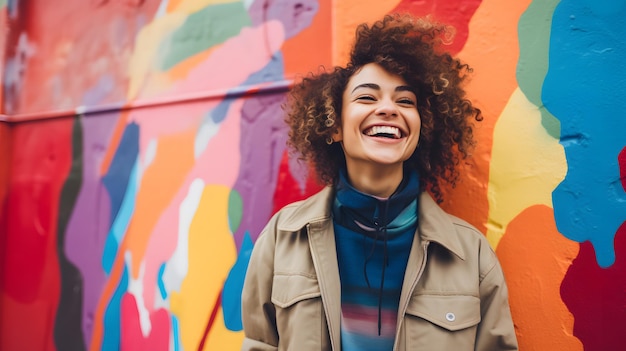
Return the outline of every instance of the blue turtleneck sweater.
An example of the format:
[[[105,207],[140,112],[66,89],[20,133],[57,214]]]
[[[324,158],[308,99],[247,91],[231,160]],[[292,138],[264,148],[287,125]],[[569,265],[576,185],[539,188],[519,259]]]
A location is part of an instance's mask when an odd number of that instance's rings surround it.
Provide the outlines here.
[[[388,199],[382,199],[359,192],[349,184],[344,170],[340,174],[340,179],[336,187],[336,196],[333,206],[333,216],[341,286],[341,338],[343,351],[392,350],[395,336],[397,314],[404,275],[412,242],[417,226],[417,200],[419,192],[419,177],[415,171],[405,171],[404,178],[397,190]]]

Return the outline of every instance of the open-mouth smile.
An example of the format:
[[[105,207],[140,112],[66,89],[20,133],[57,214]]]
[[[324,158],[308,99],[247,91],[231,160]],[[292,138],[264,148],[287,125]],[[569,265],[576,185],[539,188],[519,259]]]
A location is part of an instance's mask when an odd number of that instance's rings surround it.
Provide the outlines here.
[[[394,139],[399,139],[403,137],[403,133],[399,128],[391,126],[383,126],[378,125],[368,128],[362,132],[363,134],[374,137],[378,137]]]

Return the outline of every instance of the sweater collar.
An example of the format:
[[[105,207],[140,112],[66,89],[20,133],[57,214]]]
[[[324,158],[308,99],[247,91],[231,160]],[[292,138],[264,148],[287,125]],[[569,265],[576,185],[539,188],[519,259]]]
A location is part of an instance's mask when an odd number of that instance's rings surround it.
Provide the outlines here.
[[[336,195],[332,210],[334,219],[338,223],[355,231],[365,234],[376,232],[384,228],[385,232],[392,234],[403,231],[415,224],[417,216],[416,201],[419,194],[419,178],[416,171],[407,170],[400,185],[389,198],[379,198],[359,191],[349,183],[346,172],[342,169],[336,188]]]
[[[437,204],[428,192],[422,191],[418,199],[418,215],[419,213],[418,226],[419,234],[423,240],[436,242],[450,251],[461,259],[465,259],[465,252],[456,235],[451,235],[455,230],[452,217],[442,210]],[[317,224],[331,220],[331,215],[332,203],[334,199],[334,187],[328,186],[323,189],[318,193],[305,200],[287,206],[295,207],[293,211],[289,211],[285,218],[279,222],[277,230],[281,231],[294,232],[301,230],[309,224]]]

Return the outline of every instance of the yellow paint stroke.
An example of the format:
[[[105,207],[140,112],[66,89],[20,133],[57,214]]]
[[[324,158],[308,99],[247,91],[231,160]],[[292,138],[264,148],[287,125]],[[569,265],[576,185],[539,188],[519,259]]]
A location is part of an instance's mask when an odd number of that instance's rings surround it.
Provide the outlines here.
[[[558,140],[549,135],[541,123],[541,114],[538,108],[529,101],[520,89],[516,89],[509,100],[494,128],[488,191],[489,217],[487,228],[487,237],[494,249],[503,236],[510,221],[526,208],[535,205],[543,205],[552,208],[552,191],[564,179],[567,169],[564,151]]]
[[[236,249],[228,221],[228,202],[231,189],[225,186],[217,185],[207,185],[204,189],[197,212],[191,224],[189,232],[189,245],[188,256],[189,266],[187,275],[181,286],[180,293],[171,293],[171,311],[179,318],[182,349],[187,350],[192,350],[196,349],[203,335],[216,300],[223,287],[224,282],[231,268],[236,260]]]
[[[206,342],[202,351],[224,350],[226,345],[232,346],[233,351],[241,345],[243,344],[244,336],[244,331],[237,332],[231,331],[225,327],[224,322],[223,310],[220,306],[214,323],[208,335]]]

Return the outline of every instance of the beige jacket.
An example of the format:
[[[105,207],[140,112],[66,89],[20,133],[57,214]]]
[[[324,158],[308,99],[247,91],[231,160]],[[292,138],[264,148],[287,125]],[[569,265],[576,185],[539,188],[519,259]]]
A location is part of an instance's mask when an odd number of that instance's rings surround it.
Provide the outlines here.
[[[518,349],[509,307],[507,289],[501,268],[494,252],[482,234],[466,222],[445,213],[426,192],[419,198],[419,226],[411,249],[400,299],[394,350],[457,351],[472,350],[493,351]],[[245,337],[241,350],[291,350],[295,351],[318,350],[341,350],[340,330],[341,292],[331,211],[332,188],[328,187],[306,200],[289,205],[273,216],[255,244],[248,269],[242,295],[242,314]]]

